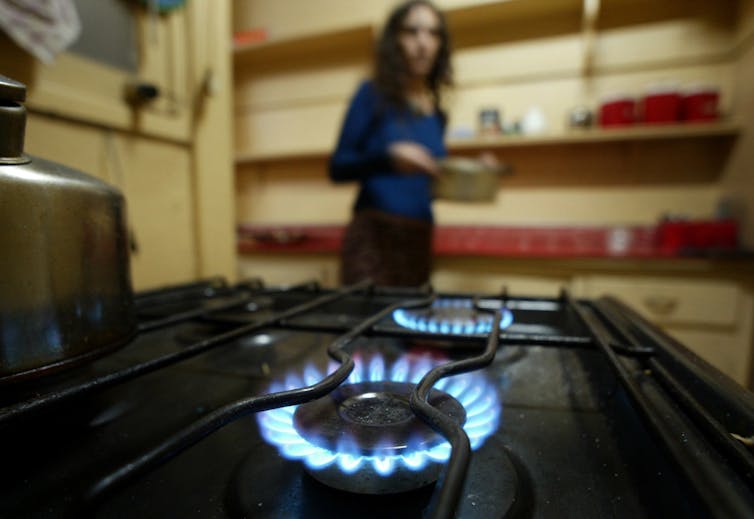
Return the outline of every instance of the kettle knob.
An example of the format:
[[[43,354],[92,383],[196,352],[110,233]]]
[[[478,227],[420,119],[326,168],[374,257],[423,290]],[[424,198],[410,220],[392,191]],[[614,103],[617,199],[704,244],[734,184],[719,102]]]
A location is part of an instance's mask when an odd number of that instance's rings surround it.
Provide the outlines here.
[[[26,98],[26,85],[0,74],[0,102],[6,101],[15,102],[23,102]]]
[[[7,164],[19,164],[29,162],[28,157],[23,156],[26,118],[26,108],[21,104],[26,98],[26,86],[21,83],[7,77],[0,75],[0,165]]]

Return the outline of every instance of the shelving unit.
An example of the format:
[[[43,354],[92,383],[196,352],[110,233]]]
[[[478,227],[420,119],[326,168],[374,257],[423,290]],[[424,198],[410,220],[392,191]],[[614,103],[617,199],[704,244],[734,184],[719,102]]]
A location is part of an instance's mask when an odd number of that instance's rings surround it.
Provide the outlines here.
[[[312,26],[313,31],[279,38],[272,37],[266,41],[239,46],[233,50],[237,82],[253,82],[259,78],[267,97],[261,102],[251,101],[248,87],[241,96],[238,115],[239,121],[256,116],[263,126],[241,122],[237,136],[236,165],[325,159],[331,151],[329,135],[335,132],[341,104],[346,102],[353,77],[341,74],[339,83],[318,83],[311,94],[298,86],[303,75],[295,75],[300,70],[312,71],[320,81],[324,70],[342,71],[367,59],[378,29],[372,13],[365,12],[347,23],[343,20]],[[552,36],[557,38],[565,34],[581,34],[579,64],[572,70],[559,69],[557,63],[548,62],[546,71],[534,75],[517,54],[516,66],[505,73],[519,82],[583,78],[584,88],[595,89],[593,78],[606,74],[631,74],[640,69],[628,62],[608,66],[600,59],[596,41],[602,28],[614,26],[647,23],[655,9],[660,20],[683,16],[698,9],[681,0],[668,0],[658,7],[649,0],[513,0],[496,1],[475,0],[439,0],[438,4],[445,14],[457,51],[467,49],[473,53],[479,48]],[[500,149],[617,142],[634,142],[733,136],[738,132],[739,125],[724,122],[701,125],[677,125],[582,131],[534,136],[505,136],[497,138],[451,140],[448,144],[451,152],[488,148]],[[290,143],[272,142],[265,138],[267,125],[271,128],[280,128],[295,121],[302,128],[318,128],[316,142],[304,142],[302,130],[289,135]],[[466,70],[459,91],[492,89],[506,83],[506,78],[496,74],[481,80]],[[284,95],[276,95],[274,82],[264,83],[269,78],[277,78],[280,87],[295,93],[287,103]],[[303,109],[301,119],[293,118],[294,102]],[[686,61],[674,58],[664,64],[683,65]],[[315,94],[323,84],[327,87],[327,94]],[[730,0],[724,0],[725,9],[731,10]],[[572,47],[568,59],[576,57]],[[599,91],[592,90],[592,96],[599,96]],[[486,54],[474,59],[487,59]],[[719,60],[716,53],[711,61]]]

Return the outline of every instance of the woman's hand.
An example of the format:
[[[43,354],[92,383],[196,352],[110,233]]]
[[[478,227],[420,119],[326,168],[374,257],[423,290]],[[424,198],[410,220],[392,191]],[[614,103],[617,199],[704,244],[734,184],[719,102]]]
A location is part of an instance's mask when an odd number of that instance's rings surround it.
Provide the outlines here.
[[[502,165],[495,155],[488,151],[480,153],[477,159],[484,167],[491,169],[496,169],[502,167]]]
[[[429,150],[425,147],[414,142],[408,141],[399,141],[391,144],[388,148],[388,153],[397,169],[402,172],[410,173],[419,171],[428,175],[435,176],[439,174],[439,166]]]

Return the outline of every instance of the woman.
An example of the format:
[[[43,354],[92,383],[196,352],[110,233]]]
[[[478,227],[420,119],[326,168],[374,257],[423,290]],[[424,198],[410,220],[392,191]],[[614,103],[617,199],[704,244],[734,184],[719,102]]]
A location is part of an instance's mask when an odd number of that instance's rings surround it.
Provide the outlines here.
[[[419,285],[430,281],[433,217],[431,207],[431,180],[438,170],[436,159],[446,155],[443,139],[446,118],[440,106],[441,88],[452,83],[449,37],[444,17],[429,1],[413,0],[398,6],[389,17],[378,44],[373,80],[362,83],[353,98],[345,118],[336,150],[330,161],[330,176],[335,182],[357,181],[361,184],[352,219],[345,233],[341,259],[341,281],[347,285],[368,277],[378,285],[401,286]]]

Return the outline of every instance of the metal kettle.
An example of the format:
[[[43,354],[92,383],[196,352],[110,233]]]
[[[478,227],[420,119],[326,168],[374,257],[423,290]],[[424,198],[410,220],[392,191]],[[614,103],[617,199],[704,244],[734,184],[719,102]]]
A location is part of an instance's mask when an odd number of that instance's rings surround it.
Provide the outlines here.
[[[97,179],[70,168],[23,153],[26,117],[24,85],[0,75],[0,384],[41,375],[90,359],[125,343],[135,334],[136,324],[129,268],[124,197],[117,189]]]

